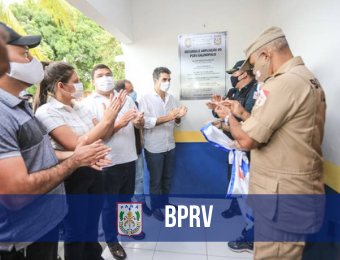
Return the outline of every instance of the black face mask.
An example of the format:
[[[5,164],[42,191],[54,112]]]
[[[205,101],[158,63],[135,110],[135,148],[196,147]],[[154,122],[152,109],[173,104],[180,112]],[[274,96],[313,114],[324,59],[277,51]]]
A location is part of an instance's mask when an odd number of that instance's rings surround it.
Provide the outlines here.
[[[238,78],[243,74],[243,73],[238,76],[231,76],[230,78],[232,87],[235,88],[239,81]]]

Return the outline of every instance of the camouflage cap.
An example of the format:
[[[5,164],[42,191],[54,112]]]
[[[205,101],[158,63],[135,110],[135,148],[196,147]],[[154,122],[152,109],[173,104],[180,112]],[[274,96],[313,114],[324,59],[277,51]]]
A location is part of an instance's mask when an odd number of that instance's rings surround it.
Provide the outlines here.
[[[282,30],[282,29],[278,27],[273,26],[269,28],[260,33],[255,39],[244,51],[246,58],[245,62],[242,65],[240,69],[244,71],[245,70],[250,70],[251,68],[249,61],[250,56],[257,50],[268,43],[276,39],[281,37],[285,37],[285,35]]]

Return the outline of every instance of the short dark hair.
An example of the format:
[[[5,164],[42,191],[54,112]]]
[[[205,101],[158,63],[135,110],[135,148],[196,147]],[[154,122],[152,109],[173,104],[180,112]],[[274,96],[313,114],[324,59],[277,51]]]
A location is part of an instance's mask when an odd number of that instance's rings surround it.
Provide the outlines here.
[[[125,83],[130,83],[132,82],[126,79],[122,79],[124,80],[120,80],[115,83],[115,90],[118,92],[122,91],[120,90],[125,90]]]
[[[103,64],[97,64],[99,65],[95,65],[92,70],[91,75],[92,80],[94,80],[94,75],[96,70],[101,69],[106,69],[110,70],[111,74],[112,72],[111,70],[107,65]]]
[[[168,68],[164,67],[157,67],[153,72],[153,79],[159,79],[161,73],[165,73],[170,75],[171,73],[171,72]]]

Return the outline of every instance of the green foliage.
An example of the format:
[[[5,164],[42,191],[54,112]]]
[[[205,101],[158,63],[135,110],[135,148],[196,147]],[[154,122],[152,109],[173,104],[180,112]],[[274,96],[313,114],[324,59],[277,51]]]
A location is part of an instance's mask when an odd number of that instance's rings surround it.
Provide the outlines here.
[[[140,218],[140,214],[138,210],[136,213],[137,220],[138,222]]]
[[[120,213],[120,221],[123,221],[123,217],[124,213],[122,210]]]
[[[9,6],[10,9],[28,35],[42,35],[42,42],[40,46],[40,50],[47,59],[53,61],[58,61],[65,60],[76,68],[81,81],[84,85],[85,89],[92,89],[91,78],[91,73],[92,67],[96,64],[103,63],[107,65],[111,68],[116,80],[123,79],[125,75],[123,63],[118,63],[114,61],[116,55],[122,55],[122,51],[120,43],[108,33],[91,20],[74,8],[70,6],[69,8],[73,8],[72,13],[72,24],[73,28],[64,26],[57,26],[54,20],[49,13],[39,5],[27,0],[21,4],[16,3]],[[31,88],[29,91],[35,93],[35,89]]]

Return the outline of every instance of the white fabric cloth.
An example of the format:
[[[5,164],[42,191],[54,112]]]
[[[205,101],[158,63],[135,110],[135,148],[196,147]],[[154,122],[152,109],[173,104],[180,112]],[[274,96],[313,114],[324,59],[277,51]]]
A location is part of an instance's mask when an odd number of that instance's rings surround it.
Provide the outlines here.
[[[127,126],[121,129],[112,136],[112,137],[102,143],[113,149],[112,150],[107,157],[110,158],[113,162],[112,164],[107,166],[108,167],[133,161],[137,160],[137,154],[136,150],[135,139],[134,126],[132,122],[129,122]],[[91,96],[83,99],[82,104],[88,108],[92,112],[94,117],[101,121],[103,117],[103,103],[107,106],[110,100],[94,91],[93,91]],[[133,100],[127,95],[127,100],[125,104],[119,113],[117,117],[116,122],[129,110],[135,107],[137,112],[138,111]],[[114,96],[119,94],[114,90]]]
[[[38,108],[35,116],[45,127],[48,133],[61,126],[66,125],[79,137],[89,132],[93,127],[94,129],[93,118],[94,118],[87,108],[80,103],[72,100],[73,107],[64,104],[60,102],[56,99],[51,96],[47,103]],[[61,145],[52,138],[50,139],[54,149],[61,150],[66,150]]]
[[[220,148],[226,151],[229,151],[235,149],[234,141],[232,140],[220,130],[216,127],[212,125],[212,122],[210,122],[200,130],[208,142],[215,146],[216,147]],[[233,163],[232,161],[231,164]]]
[[[156,126],[157,119],[162,117],[166,117],[169,113],[171,109],[177,108],[177,106],[174,98],[171,94],[167,93],[165,95],[165,103],[162,99],[154,89],[151,93],[147,94],[140,99],[139,103],[140,111],[144,112],[145,125],[144,126],[144,146],[149,152],[154,153],[159,153],[166,152],[175,148],[175,142],[173,132],[175,124],[174,120],[160,125]]]

